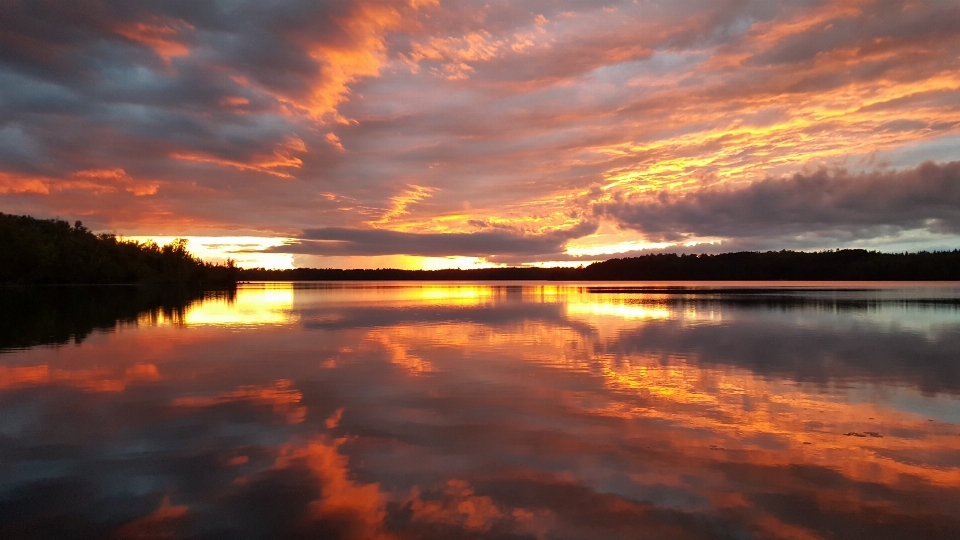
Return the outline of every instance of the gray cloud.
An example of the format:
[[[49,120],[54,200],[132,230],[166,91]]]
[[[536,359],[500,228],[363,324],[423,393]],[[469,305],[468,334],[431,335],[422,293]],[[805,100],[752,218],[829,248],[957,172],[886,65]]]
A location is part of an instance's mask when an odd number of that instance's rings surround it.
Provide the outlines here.
[[[821,241],[833,238],[858,239],[892,235],[902,231],[921,229],[936,234],[955,234],[960,231],[960,161],[941,164],[926,162],[913,169],[853,174],[840,170],[820,170],[811,174],[798,174],[782,178],[770,178],[737,188],[708,188],[677,195],[664,192],[656,196],[642,199],[623,199],[595,205],[594,212],[615,219],[622,227],[637,230],[656,241],[677,241],[692,237],[719,237],[741,242],[759,239],[778,241],[792,237],[819,237]]]
[[[299,243],[269,248],[265,252],[339,256],[406,255],[431,257],[460,256],[485,257],[493,261],[499,256],[528,258],[562,253],[567,241],[591,234],[597,230],[597,223],[585,221],[574,227],[541,234],[525,234],[521,232],[504,230],[483,231],[472,233],[410,233],[379,229],[364,229],[333,227],[304,230]]]

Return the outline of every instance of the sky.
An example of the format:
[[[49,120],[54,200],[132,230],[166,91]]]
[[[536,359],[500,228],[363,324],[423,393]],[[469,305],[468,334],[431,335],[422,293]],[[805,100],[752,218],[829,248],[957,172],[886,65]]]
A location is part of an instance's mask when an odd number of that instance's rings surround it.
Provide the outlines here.
[[[234,259],[245,267],[441,268],[504,265],[572,265],[651,252],[708,253],[751,250],[863,248],[895,252],[960,248],[960,3],[955,0],[631,0],[605,3],[579,0],[484,1],[274,0],[0,0],[0,212],[82,221],[89,229],[141,240],[187,237],[189,250],[208,260]]]

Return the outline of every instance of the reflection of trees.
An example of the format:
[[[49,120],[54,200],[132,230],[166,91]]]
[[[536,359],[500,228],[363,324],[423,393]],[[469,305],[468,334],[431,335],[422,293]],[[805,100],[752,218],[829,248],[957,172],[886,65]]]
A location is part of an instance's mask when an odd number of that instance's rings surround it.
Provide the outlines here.
[[[213,296],[234,297],[234,290],[206,291],[180,287],[138,286],[64,286],[60,287],[11,287],[0,289],[0,350],[48,344],[60,345],[72,342],[81,343],[93,330],[109,330],[120,324],[134,323],[142,317],[180,320],[190,303]]]

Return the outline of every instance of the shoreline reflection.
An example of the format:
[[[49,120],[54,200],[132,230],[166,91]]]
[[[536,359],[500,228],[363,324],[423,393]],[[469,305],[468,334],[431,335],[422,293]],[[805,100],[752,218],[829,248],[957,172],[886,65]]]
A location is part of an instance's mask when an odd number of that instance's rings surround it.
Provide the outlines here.
[[[13,349],[23,349],[44,345],[60,346],[71,343],[80,344],[92,334],[99,331],[112,331],[119,327],[155,323],[159,321],[180,321],[191,307],[210,302],[231,302],[235,294],[234,289],[216,290],[195,289],[173,286],[133,285],[105,286],[0,286],[0,353]]]

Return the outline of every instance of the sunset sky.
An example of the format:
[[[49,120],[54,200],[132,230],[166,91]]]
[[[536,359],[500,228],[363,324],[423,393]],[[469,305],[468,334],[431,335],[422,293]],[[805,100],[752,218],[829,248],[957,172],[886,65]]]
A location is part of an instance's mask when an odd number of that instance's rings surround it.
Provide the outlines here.
[[[631,0],[619,2],[564,0],[518,2],[235,0],[0,0],[0,212],[82,221],[90,229],[139,239],[187,237],[192,252],[213,261],[232,256],[244,266],[463,268],[504,264],[574,265],[653,251],[688,252],[859,247],[889,251],[960,248],[960,3],[956,0]]]

